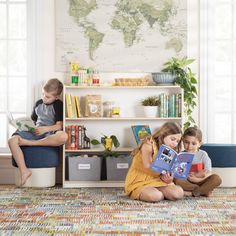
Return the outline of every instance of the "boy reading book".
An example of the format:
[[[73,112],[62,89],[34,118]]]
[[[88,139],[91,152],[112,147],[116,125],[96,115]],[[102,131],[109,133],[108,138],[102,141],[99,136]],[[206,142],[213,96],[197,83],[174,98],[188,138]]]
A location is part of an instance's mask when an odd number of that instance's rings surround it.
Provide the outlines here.
[[[212,167],[211,160],[206,152],[200,149],[202,142],[202,133],[200,129],[194,127],[190,127],[186,129],[183,135],[183,142],[185,150],[194,154],[193,162],[187,180],[183,180],[177,179],[174,180],[176,184],[182,187],[185,191],[185,196],[195,196],[193,197],[204,196],[209,197],[214,189],[220,185],[222,180],[217,174],[212,174]]]
[[[26,166],[23,153],[20,147],[23,146],[59,146],[65,143],[67,139],[67,134],[62,130],[63,114],[63,104],[61,100],[59,100],[60,95],[63,89],[63,84],[57,79],[50,79],[44,84],[43,89],[42,99],[38,100],[35,105],[31,117],[36,126],[35,132],[23,131],[17,130],[9,140],[8,142],[10,149],[20,171],[21,177],[21,185],[24,185],[32,173]]]
[[[167,172],[172,173],[173,177],[176,178],[181,179],[185,179],[189,176],[188,175],[194,156],[194,154],[186,152],[182,152],[178,154],[176,151],[167,146],[163,144],[162,144],[152,164],[151,169],[162,174],[167,173]]]

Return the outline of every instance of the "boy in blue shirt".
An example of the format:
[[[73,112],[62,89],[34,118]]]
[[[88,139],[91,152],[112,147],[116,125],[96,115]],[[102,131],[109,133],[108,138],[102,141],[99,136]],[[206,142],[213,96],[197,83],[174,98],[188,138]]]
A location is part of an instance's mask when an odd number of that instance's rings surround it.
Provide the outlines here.
[[[30,170],[26,166],[23,153],[20,147],[23,146],[58,146],[62,145],[66,142],[68,137],[66,132],[62,131],[63,123],[63,104],[61,100],[59,100],[61,93],[63,89],[63,84],[57,79],[49,79],[44,85],[42,91],[42,99],[38,100],[35,105],[31,117],[35,123],[36,127],[34,133],[27,131],[16,131],[8,141],[9,146],[13,156],[17,164],[20,171],[21,177],[21,185],[25,184],[27,180],[32,174]]]

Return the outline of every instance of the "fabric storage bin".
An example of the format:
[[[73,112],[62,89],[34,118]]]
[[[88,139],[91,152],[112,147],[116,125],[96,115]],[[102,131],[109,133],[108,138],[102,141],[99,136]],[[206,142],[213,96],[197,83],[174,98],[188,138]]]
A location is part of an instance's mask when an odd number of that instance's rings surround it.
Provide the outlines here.
[[[101,176],[101,158],[97,156],[87,157],[89,156],[86,155],[82,156],[68,156],[69,178],[70,181],[99,181]]]
[[[126,177],[128,170],[131,164],[131,157],[129,156],[121,155],[117,157],[110,157],[112,156],[106,157],[106,166],[107,176],[107,180],[117,180],[124,181]]]

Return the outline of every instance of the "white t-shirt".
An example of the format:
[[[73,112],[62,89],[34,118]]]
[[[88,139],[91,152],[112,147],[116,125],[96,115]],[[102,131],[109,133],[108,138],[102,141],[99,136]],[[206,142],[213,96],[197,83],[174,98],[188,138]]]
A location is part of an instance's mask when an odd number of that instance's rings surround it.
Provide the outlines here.
[[[192,165],[190,171],[191,172],[200,172],[201,170],[210,171],[211,173],[212,169],[212,165],[211,160],[208,155],[207,152],[204,151],[199,149],[199,150],[195,155],[193,159]]]

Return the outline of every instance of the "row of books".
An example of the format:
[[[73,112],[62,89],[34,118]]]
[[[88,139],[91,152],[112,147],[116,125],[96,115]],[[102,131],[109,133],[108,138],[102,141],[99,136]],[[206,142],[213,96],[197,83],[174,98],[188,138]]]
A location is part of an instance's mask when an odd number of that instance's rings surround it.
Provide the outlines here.
[[[87,136],[86,134],[86,130],[85,126],[81,125],[67,125],[65,129],[68,135],[68,139],[66,145],[65,144],[66,149],[71,150],[89,149],[90,149],[90,140]]]
[[[69,118],[77,118],[81,117],[80,104],[79,98],[78,96],[74,96],[70,94],[66,93],[65,95],[66,111],[66,117]]]
[[[170,95],[163,93],[162,92],[159,96],[159,97],[161,104],[159,108],[159,117],[163,118],[172,117],[181,117],[182,115],[182,95],[178,93],[176,94],[170,94]]]

